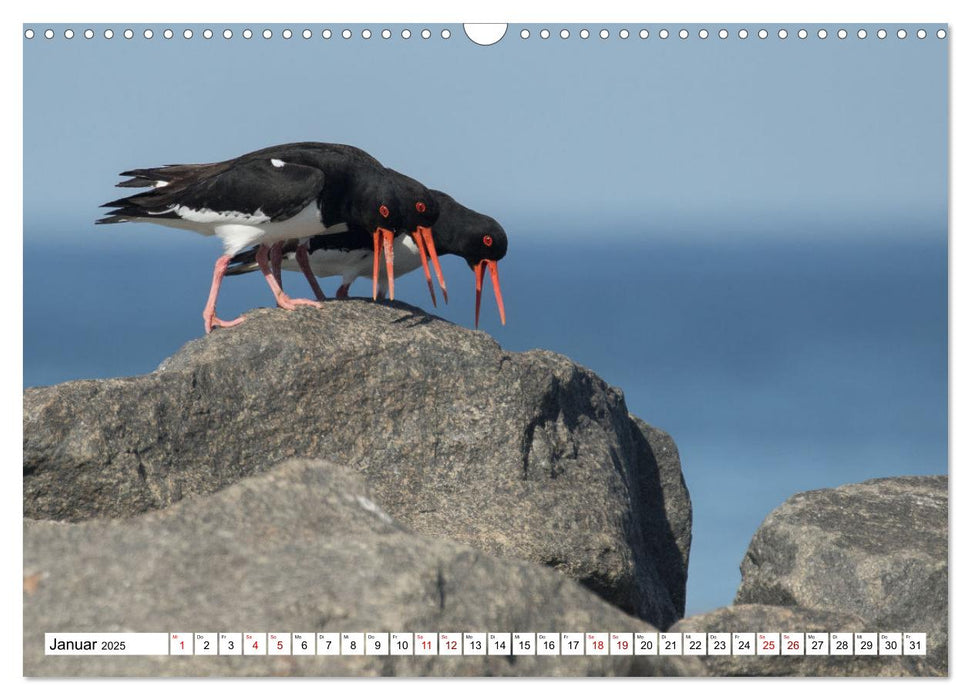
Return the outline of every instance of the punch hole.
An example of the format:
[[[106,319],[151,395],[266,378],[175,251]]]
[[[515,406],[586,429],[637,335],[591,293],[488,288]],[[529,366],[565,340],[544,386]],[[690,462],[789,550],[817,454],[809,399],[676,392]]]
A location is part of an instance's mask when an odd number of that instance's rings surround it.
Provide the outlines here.
[[[232,38],[233,36],[233,32],[229,29],[225,29],[222,34],[224,38],[228,40]]]
[[[324,29],[321,33],[322,38],[326,40],[330,39],[332,36],[332,31],[329,29]]]
[[[907,31],[903,29],[899,29],[897,33],[897,37],[900,39],[905,39],[907,35]]]
[[[74,31],[71,29],[66,29],[64,33],[64,37],[69,40],[74,38]]]
[[[707,29],[701,29],[698,33],[699,38],[703,40],[707,39],[709,37],[709,33]]]
[[[521,30],[520,35],[522,39],[528,39],[530,35],[530,33],[528,29],[525,29]]]
[[[464,30],[468,38],[475,43],[481,46],[487,46],[495,44],[504,37],[508,27],[508,24],[490,23],[468,23],[463,25]]]
[[[819,29],[817,33],[818,38],[821,39],[826,39],[827,37],[827,33],[825,29]]]
[[[724,29],[719,30],[718,37],[724,40],[728,38],[729,34],[728,30],[723,28]]]
[[[214,34],[212,30],[207,28],[208,29],[203,30],[203,38],[207,40],[210,40],[213,36]]]
[[[779,39],[785,40],[788,36],[788,33],[786,29],[782,28],[783,29],[779,29],[778,34]]]
[[[649,36],[649,32],[646,28],[640,30],[639,35],[642,40],[648,38]],[[701,31],[705,31],[707,30],[703,30]]]
[[[687,39],[689,35],[688,31],[685,29],[683,29],[679,31],[679,37],[683,40]]]
[[[346,41],[352,37],[352,33],[350,29],[345,28],[341,33],[342,39],[343,37]]]
[[[272,31],[269,29],[264,29],[262,33],[262,37],[267,40],[269,40],[272,36]]]
[[[867,34],[866,30],[861,28],[857,33],[858,38],[862,40],[866,38]]]
[[[311,30],[309,29],[304,29],[302,32],[302,37],[306,40],[308,40],[312,38],[313,34]]]
[[[44,33],[45,38],[49,40],[53,39],[55,35],[53,30],[51,29],[46,29]]]
[[[132,29],[126,29],[123,34],[123,35],[126,40],[130,40],[134,37],[134,33]]]
[[[939,29],[936,34],[936,35],[939,39],[943,39],[947,37],[947,32],[943,29]]]
[[[744,29],[744,28],[739,30],[738,35],[739,38],[744,40],[748,37],[748,33],[747,29]]]
[[[807,38],[808,36],[808,31],[805,29],[800,29],[798,32],[798,37],[803,40]]]
[[[289,40],[293,35],[293,31],[288,28],[287,28],[282,31],[281,35],[285,40]]]
[[[560,38],[563,39],[568,39],[570,35],[569,31],[566,29],[562,29],[560,32]]]
[[[33,39],[35,35],[34,31],[32,29],[29,29],[25,30],[24,35],[26,39]]]
[[[243,38],[248,40],[252,38],[253,34],[253,32],[248,28],[247,28],[243,30],[242,34]]]
[[[669,35],[669,33],[667,29],[661,29],[658,34],[659,38],[663,39],[667,39]]]
[[[600,38],[606,40],[609,36],[609,31],[606,29],[602,29],[599,33]]]
[[[547,29],[542,29],[540,33],[540,37],[545,40],[549,38],[550,36],[550,31]]]
[[[927,35],[926,30],[922,29],[919,29],[916,34],[919,40],[920,39],[925,39]]]
[[[193,33],[191,29],[186,29],[183,31],[183,35],[184,39],[191,39],[193,35]]]
[[[145,29],[143,33],[144,38],[149,40],[153,38],[154,34],[152,30],[150,29]]]
[[[174,36],[174,31],[168,28],[163,31],[163,37],[168,40],[172,39]]]
[[[387,29],[382,30],[381,34],[382,38],[386,40],[391,38],[392,34],[391,30],[386,28]]]
[[[421,37],[426,40],[430,38],[431,36],[431,31],[426,28],[421,31]]]
[[[838,30],[837,34],[838,38],[842,40],[847,38],[847,34],[848,35],[846,30],[842,28]]]
[[[361,35],[363,39],[367,40],[371,38],[372,34],[371,30],[367,29],[363,29],[365,30],[362,30]]]
[[[109,40],[113,38],[114,34],[113,30],[109,29],[104,30],[104,35],[105,39],[109,39]]]
[[[882,40],[886,38],[888,32],[884,29],[879,29],[877,32],[877,37]]]
[[[763,28],[758,31],[758,38],[763,40],[767,38],[768,36],[768,32],[767,30]]]
[[[451,37],[451,33],[449,29],[446,28],[441,31],[441,37],[446,40],[450,38]]]
[[[589,38],[590,34],[589,30],[585,28],[580,30],[579,34],[580,38],[585,40]]]
[[[619,35],[619,36],[622,40],[626,40],[629,36],[629,31],[625,28],[620,30]]]
[[[402,38],[408,40],[411,36],[411,31],[407,28],[402,30],[401,34]]]
[[[85,39],[93,39],[93,38],[95,34],[93,30],[89,28],[84,31],[84,35]]]

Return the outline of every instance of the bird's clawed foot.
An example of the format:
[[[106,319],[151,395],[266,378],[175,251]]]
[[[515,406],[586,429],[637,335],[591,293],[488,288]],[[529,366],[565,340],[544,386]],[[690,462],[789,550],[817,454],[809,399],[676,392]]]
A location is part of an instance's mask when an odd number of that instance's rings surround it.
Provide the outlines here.
[[[206,309],[203,313],[204,322],[206,334],[211,333],[212,329],[216,327],[225,328],[230,328],[239,325],[245,321],[245,316],[241,316],[230,321],[225,321],[215,316],[215,309]]]
[[[323,305],[318,301],[306,299],[292,299],[284,292],[279,282],[274,275],[269,260],[268,261],[270,250],[266,245],[262,245],[258,248],[256,259],[259,266],[264,276],[274,295],[278,307],[291,311],[296,309],[299,306],[312,306],[320,308]]]
[[[222,255],[215,263],[212,283],[208,300],[203,312],[204,325],[207,335],[211,332],[213,327],[220,327],[227,328],[238,325],[244,321],[244,317],[241,316],[231,321],[224,321],[216,317],[216,306],[220,285],[231,259],[229,255]]]
[[[300,306],[309,306],[317,308],[322,308],[323,304],[319,301],[301,298],[291,298],[286,294],[281,292],[276,299],[278,307],[291,311]]]

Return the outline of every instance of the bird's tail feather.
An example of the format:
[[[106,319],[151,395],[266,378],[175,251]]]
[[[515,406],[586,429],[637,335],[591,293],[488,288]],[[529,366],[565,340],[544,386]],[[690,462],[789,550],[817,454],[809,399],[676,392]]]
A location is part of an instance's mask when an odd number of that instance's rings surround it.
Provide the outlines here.
[[[229,276],[244,274],[255,271],[259,269],[256,258],[257,247],[253,247],[235,255],[231,260],[225,274]]]

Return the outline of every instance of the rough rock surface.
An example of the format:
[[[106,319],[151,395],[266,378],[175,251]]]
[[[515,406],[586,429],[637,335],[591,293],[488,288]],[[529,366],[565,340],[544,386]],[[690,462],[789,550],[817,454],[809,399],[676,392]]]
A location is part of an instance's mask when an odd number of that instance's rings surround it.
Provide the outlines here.
[[[76,523],[25,520],[24,672],[30,676],[212,675],[700,675],[705,669],[697,660],[672,657],[419,656],[117,657],[44,657],[44,631],[189,631],[389,632],[402,631],[644,631],[651,627],[621,612],[559,572],[522,561],[492,557],[463,545],[410,533],[374,503],[357,471],[320,461],[292,460],[208,497],[190,496],[172,507],[126,520],[94,520]]]
[[[922,676],[935,675],[924,658],[916,656],[739,656],[709,656],[697,657],[705,666],[710,676],[809,676],[820,677],[865,676]],[[680,620],[670,630],[677,632],[873,632],[862,618],[851,614],[798,608],[750,604],[730,606]]]
[[[780,606],[796,606],[856,615],[864,620],[871,631],[927,632],[928,662],[937,673],[947,674],[948,614],[948,496],[946,476],[884,478],[795,495],[768,516],[754,536],[741,565],[742,581],[734,603],[757,603]]]
[[[458,540],[491,554],[517,557],[556,568],[626,610],[664,629],[681,616],[690,543],[691,508],[673,443],[667,435],[629,416],[622,393],[564,357],[547,351],[505,352],[486,334],[461,328],[406,305],[347,300],[326,302],[323,309],[253,310],[243,325],[192,341],[152,374],[129,378],[76,382],[26,390],[24,400],[24,504],[27,517],[74,521],[95,517],[125,517],[168,506],[191,494],[211,493],[289,457],[327,458],[359,470],[386,511],[416,532]]]

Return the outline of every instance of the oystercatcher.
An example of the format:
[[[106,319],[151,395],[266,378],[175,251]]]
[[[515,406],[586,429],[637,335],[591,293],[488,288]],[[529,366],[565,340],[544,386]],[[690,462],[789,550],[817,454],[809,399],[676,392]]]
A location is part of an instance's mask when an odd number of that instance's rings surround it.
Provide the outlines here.
[[[475,325],[478,326],[482,286],[486,268],[490,272],[501,320],[505,325],[505,315],[498,275],[498,261],[505,256],[508,246],[507,234],[495,219],[463,206],[444,192],[431,189],[431,194],[437,205],[439,214],[431,236],[439,254],[453,254],[462,257],[474,272],[476,290]],[[346,298],[353,280],[372,271],[375,258],[368,232],[364,229],[352,228],[346,233],[316,236],[310,239],[308,246],[310,267],[317,277],[341,276],[343,282],[337,292],[337,298]],[[394,242],[394,275],[399,276],[417,269],[422,263],[416,240],[409,236],[398,236]],[[239,254],[233,258],[226,274],[235,275],[255,270],[255,248]],[[283,268],[293,270],[301,269],[295,259],[296,241],[292,241],[284,246]],[[387,278],[381,276],[378,295],[388,286]]]
[[[270,147],[219,163],[176,165],[132,170],[121,174],[130,178],[117,184],[122,187],[146,187],[150,190],[102,205],[114,209],[96,223],[149,222],[191,230],[204,235],[217,235],[223,242],[224,254],[216,261],[210,293],[203,315],[207,334],[214,326],[231,327],[243,321],[243,316],[228,322],[215,317],[215,307],[221,282],[232,256],[256,243],[256,260],[280,307],[291,309],[300,304],[318,305],[318,301],[288,298],[272,274],[269,261],[269,245],[291,239],[304,239],[315,235],[345,231],[351,226],[371,232],[375,245],[383,243],[391,276],[393,232],[401,226],[402,205],[398,192],[411,196],[422,196],[411,191],[414,187],[363,150],[349,145],[305,142]]]
[[[431,226],[437,221],[440,214],[440,208],[435,196],[420,183],[412,178],[395,172],[401,187],[402,217],[402,225],[411,236],[420,259],[433,303],[437,308],[437,303],[432,280],[428,265],[428,258],[431,258],[445,302],[448,301],[447,289],[439,261]],[[377,258],[375,254],[373,278],[375,287],[372,297],[377,298]],[[390,298],[394,300],[394,275],[389,275],[387,279],[390,290]]]

